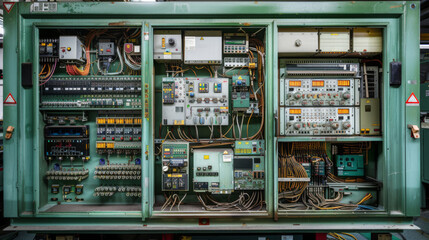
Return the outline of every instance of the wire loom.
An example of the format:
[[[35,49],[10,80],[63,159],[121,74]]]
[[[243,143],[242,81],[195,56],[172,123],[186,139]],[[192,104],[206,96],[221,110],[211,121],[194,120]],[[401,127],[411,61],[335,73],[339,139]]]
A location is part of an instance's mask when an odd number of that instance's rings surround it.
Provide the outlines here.
[[[288,210],[335,210],[339,209],[346,210],[359,210],[364,209],[373,211],[373,207],[361,204],[373,197],[370,193],[366,194],[357,204],[346,204],[341,202],[344,196],[343,192],[337,192],[335,197],[331,199],[325,198],[326,194],[325,190],[327,185],[319,181],[311,184],[307,182],[279,182],[279,207]],[[326,154],[326,143],[304,143],[296,144],[294,150],[294,143],[289,147],[290,151],[286,155],[286,144],[280,145],[279,168],[278,178],[310,178],[302,164],[297,161],[294,154],[297,152],[301,158],[310,160],[313,164],[317,164],[322,161],[326,163],[328,175],[327,180],[331,182],[346,182],[330,173],[330,169],[333,165],[333,163]],[[316,154],[323,157],[314,156],[310,157],[309,152],[313,155]]]

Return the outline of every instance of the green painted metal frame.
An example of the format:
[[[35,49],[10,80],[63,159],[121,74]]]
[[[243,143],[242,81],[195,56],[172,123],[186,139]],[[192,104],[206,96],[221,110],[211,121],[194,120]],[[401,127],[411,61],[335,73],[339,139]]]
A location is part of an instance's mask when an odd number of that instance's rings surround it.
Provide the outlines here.
[[[412,91],[418,96],[419,84],[413,84],[413,80],[418,81],[418,67],[419,1],[376,2],[352,2],[224,2],[220,3],[208,2],[128,3],[121,2],[89,3],[58,3],[57,13],[30,13],[31,3],[17,3],[9,13],[5,13],[4,68],[4,95],[12,93],[19,104],[4,107],[4,126],[16,126],[13,139],[4,141],[5,174],[4,181],[5,216],[12,218],[12,224],[24,230],[37,230],[56,231],[69,229],[73,231],[139,231],[143,230],[158,231],[214,231],[222,229],[228,231],[246,231],[325,230],[394,229],[414,228],[411,217],[419,215],[420,185],[419,141],[411,138],[406,124],[419,124],[419,107],[405,107],[405,101]],[[266,28],[266,58],[267,100],[265,133],[267,151],[267,204],[270,217],[257,219],[235,218],[211,219],[210,226],[198,226],[198,219],[152,219],[152,210],[154,186],[153,129],[154,77],[152,56],[153,28],[188,27],[222,27],[259,26]],[[23,89],[20,84],[20,67],[22,62],[37,62],[37,46],[38,28],[53,28],[62,27],[93,27],[132,26],[141,27],[150,40],[142,39],[144,51],[142,65],[144,86],[142,95],[149,90],[149,117],[143,121],[143,146],[148,153],[143,153],[143,171],[142,181],[143,193],[141,213],[120,214],[110,213],[86,214],[53,214],[39,213],[38,184],[39,127],[38,92],[33,89]],[[384,78],[383,137],[373,141],[383,141],[384,182],[385,188],[386,211],[358,215],[348,212],[328,211],[308,212],[303,219],[292,213],[281,217],[277,215],[277,142],[287,140],[275,138],[275,114],[277,110],[277,28],[283,26],[375,26],[384,28]],[[388,84],[388,64],[393,58],[403,63],[403,85],[398,88],[391,88]],[[35,63],[33,85],[37,86],[38,67]],[[354,226],[348,225],[351,216],[356,216],[353,220]],[[299,139],[306,142],[310,139]]]

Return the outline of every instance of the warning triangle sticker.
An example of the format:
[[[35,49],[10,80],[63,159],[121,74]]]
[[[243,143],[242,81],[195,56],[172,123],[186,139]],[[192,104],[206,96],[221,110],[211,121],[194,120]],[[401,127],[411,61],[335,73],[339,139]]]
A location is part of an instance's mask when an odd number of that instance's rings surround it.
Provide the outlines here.
[[[10,92],[9,94],[4,101],[3,104],[17,104],[16,100],[14,98]]]
[[[406,103],[408,105],[418,105],[419,103],[418,99],[417,98],[414,93],[411,93],[411,94],[407,100]]]
[[[4,9],[8,12],[6,13],[9,13],[15,4],[14,2],[4,2],[3,5]]]

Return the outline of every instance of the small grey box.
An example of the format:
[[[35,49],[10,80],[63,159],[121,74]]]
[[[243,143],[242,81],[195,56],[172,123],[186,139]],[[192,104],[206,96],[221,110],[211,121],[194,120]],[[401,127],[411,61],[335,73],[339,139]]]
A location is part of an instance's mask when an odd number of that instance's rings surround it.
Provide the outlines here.
[[[79,40],[77,36],[60,36],[59,38],[60,60],[71,61],[75,61],[84,62],[83,49],[83,45],[81,41]]]
[[[99,44],[99,49],[98,47],[99,53],[98,51],[99,56],[104,57],[111,57],[115,55],[115,46],[114,42],[104,41],[100,41]]]
[[[185,47],[184,54],[185,52],[184,60],[185,64],[222,64],[222,31],[185,31],[185,39],[184,43]]]
[[[299,29],[284,29],[278,33],[278,49],[279,55],[284,56],[294,56],[300,54],[300,55],[307,54],[312,55],[318,52],[318,29]]]
[[[182,61],[182,35],[180,30],[155,30],[154,33],[154,60],[161,62],[170,61]]]

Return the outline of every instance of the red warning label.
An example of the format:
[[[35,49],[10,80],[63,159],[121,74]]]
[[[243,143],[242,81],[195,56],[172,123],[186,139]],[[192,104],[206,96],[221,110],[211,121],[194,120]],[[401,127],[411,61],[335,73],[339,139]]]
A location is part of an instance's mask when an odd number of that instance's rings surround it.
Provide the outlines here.
[[[9,104],[17,104],[16,100],[14,98],[10,92],[9,94],[4,101],[4,102],[2,103],[6,105],[7,104],[11,105]]]
[[[406,105],[419,105],[419,102],[417,98],[414,93],[411,93],[411,94],[407,100],[406,103]]]
[[[15,4],[14,2],[5,2],[4,1],[3,6],[7,13],[9,13]]]

